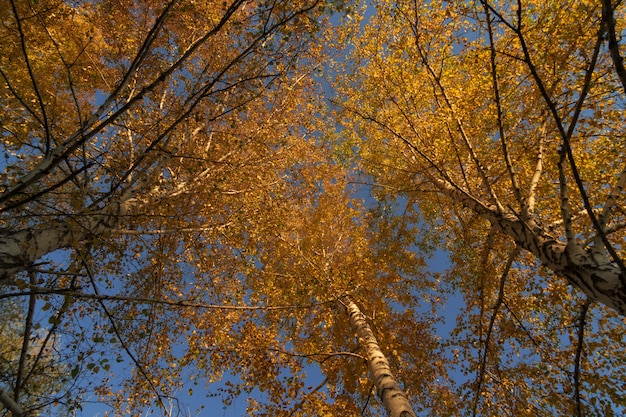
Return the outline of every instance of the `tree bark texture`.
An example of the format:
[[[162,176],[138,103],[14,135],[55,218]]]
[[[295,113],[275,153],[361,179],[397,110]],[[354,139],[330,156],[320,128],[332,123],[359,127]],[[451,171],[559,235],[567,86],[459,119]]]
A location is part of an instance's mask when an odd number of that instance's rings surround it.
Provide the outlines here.
[[[370,376],[376,388],[377,394],[390,417],[417,417],[407,397],[392,374],[388,361],[381,350],[377,340],[368,324],[364,315],[354,301],[348,297],[344,297],[342,301],[348,313],[352,327],[356,331],[360,345],[365,349]]]
[[[520,247],[530,252],[538,258],[544,266],[548,268],[558,275],[563,277],[590,297],[626,316],[626,274],[599,248],[585,248],[582,243],[573,241],[566,243],[553,236],[532,219],[525,220],[512,213],[502,213],[494,206],[488,206],[480,201],[449,183],[441,180],[434,182],[442,192],[455,201],[474,211],[479,215],[490,222],[496,229],[512,238]]]
[[[123,195],[122,202],[114,201],[99,212],[68,216],[53,223],[36,225],[29,229],[14,231],[0,231],[0,285],[4,284],[16,274],[27,270],[43,256],[60,249],[76,247],[90,238],[106,236],[119,222],[130,206],[128,195]]]

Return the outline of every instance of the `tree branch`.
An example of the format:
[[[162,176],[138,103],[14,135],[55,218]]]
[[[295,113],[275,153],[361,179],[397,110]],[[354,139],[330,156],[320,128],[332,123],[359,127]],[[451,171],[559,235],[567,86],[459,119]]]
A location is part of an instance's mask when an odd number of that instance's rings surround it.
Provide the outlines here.
[[[520,27],[515,31],[524,55],[524,59],[539,90],[554,120],[562,140],[562,148],[560,152],[567,156],[568,162],[584,206],[599,238],[621,271],[619,277],[622,287],[626,289],[626,267],[613,246],[608,239],[595,215],[575,161],[570,143],[570,139],[574,131],[585,100],[590,90],[592,77],[600,50],[605,29],[604,22],[598,32],[591,61],[586,69],[582,88],[567,130],[565,128],[556,106],[545,86],[532,60],[529,49]],[[568,245],[575,243],[568,238]],[[565,179],[564,172],[560,178]],[[563,155],[561,155],[561,163],[563,163]],[[571,256],[576,256],[572,252]]]
[[[546,130],[545,121],[544,121],[541,128],[542,134],[539,140],[537,152],[537,159],[531,180],[529,186],[528,197],[525,205],[527,208],[527,212],[528,216],[532,215],[534,212],[536,200],[536,190],[543,171],[544,151],[544,143],[546,136]]]
[[[26,364],[29,354],[31,333],[32,329],[34,312],[36,305],[36,294],[29,294],[29,300],[27,314],[24,326],[24,331],[21,351],[19,359],[13,396],[16,402],[19,402],[20,391],[22,390],[24,384],[23,381]],[[36,285],[36,273],[29,271],[28,276],[29,274],[30,285]]]
[[[144,97],[186,62],[195,51],[210,38],[220,31],[244,0],[236,0],[229,8],[216,26],[193,44],[171,65],[145,86],[139,92],[110,114],[98,124],[100,117],[108,112],[113,104],[134,75],[138,67],[144,60],[149,49],[163,26],[167,16],[176,1],[172,0],[166,6],[154,24],[122,81],[99,108],[85,124],[84,128],[80,129],[73,134],[59,146],[51,150],[41,162],[32,170],[17,181],[17,183],[0,194],[0,203],[4,203],[51,172],[54,168],[83,144],[90,140],[107,126],[115,121],[133,105]]]
[[[118,328],[114,318],[109,311],[102,299],[98,299],[99,304],[111,325],[111,327],[119,342],[126,353],[145,380],[168,416],[171,417],[166,405],[161,394],[157,389],[153,381],[149,376],[143,366],[135,356],[125,341],[125,340]],[[98,295],[98,291],[96,282],[85,259],[81,259],[81,262],[85,268],[90,279],[92,287],[96,295]]]
[[[492,86],[497,113],[497,118],[498,128],[504,161],[505,161],[506,169],[510,179],[513,192],[520,207],[523,217],[526,221],[529,217],[529,213],[527,205],[523,201],[520,187],[515,173],[513,169],[511,158],[508,150],[507,135],[504,126],[502,106],[500,93],[500,89],[497,72],[496,53],[495,43],[492,25],[492,20],[490,14],[490,9],[487,5],[483,3],[486,17],[488,32],[490,52],[490,59]]]
[[[414,35],[414,44],[417,50],[421,60],[427,71],[442,95],[447,108],[452,114],[456,127],[471,158],[478,171],[483,184],[493,204],[495,204],[500,212],[504,212],[505,210],[500,201],[487,176],[487,168],[481,162],[473,147],[465,130],[463,123],[457,114],[452,102],[448,95],[446,90],[441,81],[441,77],[437,75],[428,60],[427,56],[419,42],[419,33],[417,23],[409,22]]]
[[[13,400],[7,393],[7,392],[0,388],[0,401],[7,409],[13,413],[13,417],[24,417],[24,412],[20,405]]]
[[[242,311],[267,311],[309,309],[315,308],[337,302],[336,298],[316,303],[301,305],[272,305],[262,306],[240,305],[225,305],[201,303],[188,300],[170,300],[141,297],[131,297],[80,292],[72,289],[52,289],[43,287],[31,286],[29,291],[23,292],[8,293],[0,294],[0,299],[29,296],[34,295],[60,295],[73,298],[87,300],[121,302],[127,302],[140,304],[163,305],[182,308],[189,308],[208,309]]]
[[[472,416],[476,417],[478,409],[478,404],[480,399],[480,395],[484,381],[486,366],[489,352],[489,348],[491,337],[495,323],[496,318],[504,301],[504,291],[506,279],[515,259],[519,253],[519,249],[517,245],[510,255],[500,279],[500,282],[497,299],[493,307],[493,312],[490,319],[486,336],[483,345],[483,349],[479,371],[477,377],[474,400],[472,408]]]
[[[573,394],[575,403],[576,417],[582,417],[584,416],[582,408],[581,395],[581,362],[584,345],[584,333],[586,322],[586,317],[592,301],[591,299],[587,298],[583,304],[578,322],[578,333],[574,366],[574,371],[573,375],[574,383],[574,394]]]
[[[275,348],[270,350],[290,356],[294,357],[311,358],[318,363],[322,363],[331,358],[344,356],[353,357],[366,361],[367,358],[359,354],[352,352],[341,351],[333,352],[320,352],[307,354],[301,353],[295,353],[280,349]],[[324,357],[321,360],[315,359],[317,357]]]
[[[623,92],[626,93],[626,70],[624,66],[623,59],[619,50],[619,44],[616,33],[614,11],[611,0],[601,0],[602,4],[602,20],[606,28],[606,32],[608,37],[608,44],[609,52],[619,79],[622,85]]]
[[[294,416],[299,409],[301,409],[308,399],[308,396],[318,391],[325,386],[325,385],[328,381],[328,377],[325,377],[323,381],[318,385],[308,392],[305,397],[299,403],[295,405],[292,411],[289,415],[289,417],[290,417]]]
[[[15,1],[11,0],[12,11],[15,17],[16,22],[20,38],[20,43],[27,70],[40,108],[41,114],[40,122],[43,126],[45,131],[45,154],[47,155],[51,149],[51,132],[47,114],[46,111],[46,107],[42,96],[32,67],[27,49],[25,35],[22,26],[22,20],[19,15]]]

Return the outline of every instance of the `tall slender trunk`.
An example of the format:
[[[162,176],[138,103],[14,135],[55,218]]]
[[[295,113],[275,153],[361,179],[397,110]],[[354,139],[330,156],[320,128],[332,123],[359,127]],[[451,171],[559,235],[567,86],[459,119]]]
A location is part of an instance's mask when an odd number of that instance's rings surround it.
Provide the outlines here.
[[[345,307],[350,319],[350,323],[356,332],[359,338],[359,342],[365,350],[367,359],[370,376],[376,388],[377,394],[382,402],[390,417],[417,417],[407,397],[392,374],[388,361],[381,350],[377,340],[366,320],[365,316],[356,304],[350,297],[347,296],[342,298],[342,303]]]

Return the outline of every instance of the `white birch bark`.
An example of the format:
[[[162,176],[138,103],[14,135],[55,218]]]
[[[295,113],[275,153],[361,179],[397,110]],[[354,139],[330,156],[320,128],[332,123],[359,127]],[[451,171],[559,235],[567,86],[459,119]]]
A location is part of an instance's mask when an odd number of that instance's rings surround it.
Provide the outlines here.
[[[390,417],[417,417],[408,399],[395,378],[394,378],[387,360],[380,348],[378,342],[359,307],[348,297],[343,297],[342,302],[345,306],[350,319],[350,323],[357,334],[361,345],[365,349],[370,376],[376,388],[377,394]]]
[[[69,225],[73,221],[69,219],[51,226],[49,226],[17,231],[0,237],[0,284],[16,274],[26,270],[41,257],[57,250],[74,246],[84,241],[90,236],[101,235],[107,228],[105,223],[94,221],[87,221],[80,225]]]
[[[155,197],[157,190],[144,191],[150,189],[151,173],[143,173],[140,179],[123,191],[99,212],[73,214],[55,222],[36,225],[29,229],[14,231],[0,231],[0,286],[16,274],[25,271],[43,256],[60,249],[75,247],[90,238],[104,236],[114,231],[119,224],[123,216],[131,212],[143,204],[150,204],[150,200]],[[170,159],[170,155],[163,155],[152,172],[158,172],[166,166]],[[139,196],[143,190],[143,196]]]
[[[435,184],[445,194],[453,200],[472,210],[492,224],[496,229],[512,238],[519,246],[535,255],[544,266],[563,277],[590,297],[626,316],[626,276],[615,263],[610,260],[609,256],[595,247],[585,248],[582,243],[572,242],[566,243],[553,236],[533,220],[524,220],[512,213],[501,213],[495,206],[489,206],[449,183],[442,180],[434,180]]]
[[[119,223],[121,218],[128,210],[131,204],[130,196],[131,192],[126,192],[119,201],[124,203],[112,202],[103,212],[70,216],[50,224],[43,224],[34,226],[30,229],[19,230],[14,232],[0,231],[0,285],[5,284],[7,280],[16,274],[25,271],[43,256],[60,249],[75,247],[90,238],[104,236],[115,228]]]

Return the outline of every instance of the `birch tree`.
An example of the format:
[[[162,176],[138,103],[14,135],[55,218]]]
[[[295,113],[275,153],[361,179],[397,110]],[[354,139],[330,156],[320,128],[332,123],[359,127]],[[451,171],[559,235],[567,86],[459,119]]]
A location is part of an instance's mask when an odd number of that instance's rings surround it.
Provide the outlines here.
[[[406,209],[400,214],[418,224],[429,224],[434,243],[449,251],[453,265],[446,275],[450,290],[463,293],[465,302],[450,345],[465,365],[459,367],[472,377],[459,389],[473,400],[459,405],[470,415],[488,415],[505,411],[513,415],[599,415],[623,412],[624,402],[615,394],[625,380],[609,370],[625,357],[620,332],[626,310],[626,278],[623,257],[624,224],[623,107],[625,90],[622,47],[618,39],[624,24],[624,4],[605,1],[564,2],[504,1],[447,2],[373,1],[374,13],[349,58],[337,65],[344,74],[337,101],[344,131],[341,153],[357,157],[380,199],[404,198]],[[600,345],[615,356],[609,360],[594,352]]]
[[[393,376],[390,368],[389,363],[381,349],[377,340],[366,320],[365,316],[358,307],[349,297],[345,297],[342,301],[350,317],[350,322],[357,333],[363,346],[367,356],[368,368],[378,395],[389,415],[393,417],[410,417],[415,415],[411,405],[406,396]]]
[[[362,300],[363,308],[377,312],[371,323],[402,323],[422,337],[424,355],[437,353],[437,342],[427,330],[433,317],[411,320],[416,301],[407,292],[388,296],[407,309],[401,315],[375,294],[395,285],[402,287],[419,265],[403,261],[418,259],[406,249],[412,238],[381,244],[366,227],[375,225],[385,238],[394,236],[395,226],[385,225],[386,218],[366,222],[361,204],[349,195],[345,170],[322,145],[317,119],[323,110],[312,75],[325,61],[324,42],[342,42],[356,26],[347,25],[335,33],[328,25],[328,14],[344,9],[342,2],[299,1],[223,2],[167,1],[61,3],[11,0],[1,11],[3,48],[0,55],[1,101],[7,112],[1,119],[3,156],[0,252],[0,300],[5,305],[23,299],[22,353],[8,368],[3,403],[14,412],[79,413],[88,402],[98,402],[104,415],[184,414],[183,392],[204,391],[221,397],[226,407],[242,395],[248,395],[248,415],[336,414],[378,413],[367,374],[375,356],[362,350],[341,300]],[[398,339],[391,327],[377,332],[381,342],[376,358],[385,350],[398,358],[408,355],[412,339]],[[32,394],[32,407],[23,398],[43,364],[49,364],[56,379]],[[308,367],[317,366],[326,381],[315,388],[305,387]],[[388,410],[394,410],[385,381],[377,386]],[[397,365],[383,370],[409,376],[416,368]],[[361,315],[352,314],[354,327],[368,328]],[[435,366],[419,378],[431,379],[443,371]],[[423,390],[422,379],[411,379],[415,391]],[[373,331],[367,337],[371,352]],[[217,392],[210,384],[220,381]],[[371,371],[380,380],[381,371]]]
[[[114,229],[127,229],[122,219],[145,210],[146,205],[165,204],[164,199],[187,195],[217,169],[199,169],[185,177],[178,167],[182,159],[205,160],[212,149],[221,148],[219,155],[211,153],[211,163],[226,165],[247,146],[260,127],[234,126],[243,114],[250,111],[250,105],[278,86],[286,89],[286,83],[297,83],[292,58],[307,59],[301,49],[306,42],[304,33],[315,30],[314,14],[322,8],[318,2],[249,6],[246,1],[200,5],[193,2],[142,2],[124,7],[105,2],[77,6],[11,1],[9,7],[3,9],[3,25],[2,100],[9,111],[2,121],[5,165],[1,203],[7,221],[0,251],[3,281],[30,267],[44,255],[109,233]],[[239,146],[226,150],[225,142],[235,136]],[[235,127],[247,129],[247,139]]]
[[[442,347],[435,331],[439,322],[435,315],[436,308],[423,294],[438,287],[435,278],[424,270],[424,259],[411,248],[420,243],[413,226],[400,223],[380,210],[363,211],[358,201],[346,199],[342,191],[348,184],[332,176],[329,171],[316,164],[317,181],[307,186],[319,190],[312,202],[296,198],[291,199],[296,209],[283,216],[284,226],[275,229],[278,237],[259,232],[259,263],[264,267],[248,277],[249,287],[271,305],[285,299],[309,299],[311,304],[327,300],[331,301],[313,315],[302,309],[281,317],[264,317],[264,328],[279,325],[278,340],[285,338],[293,347],[290,354],[285,348],[280,351],[287,362],[296,361],[304,357],[323,372],[325,379],[323,385],[299,390],[294,406],[287,407],[276,404],[261,415],[322,415],[326,414],[412,416],[434,410],[441,414],[452,413],[448,408],[449,381],[443,362]],[[335,399],[330,409],[325,401],[326,396]]]
[[[238,341],[252,350],[254,331],[239,335],[240,326],[254,326],[256,317],[267,305],[248,306],[242,278],[254,268],[251,232],[260,224],[269,231],[289,206],[287,189],[298,188],[290,172],[306,165],[320,151],[313,143],[310,117],[318,110],[311,75],[322,63],[321,43],[315,42],[328,25],[328,13],[343,7],[341,2],[299,1],[224,2],[158,1],[37,2],[10,0],[1,9],[0,91],[2,140],[0,278],[2,300],[26,299],[24,334],[24,347],[34,338],[41,338],[40,352],[56,351],[55,362],[73,386],[71,392],[51,396],[53,401],[77,412],[84,397],[107,404],[112,413],[140,414],[155,406],[165,414],[176,414],[176,395],[192,370],[194,380],[215,381],[242,364],[219,359]],[[22,409],[19,399],[36,367],[25,357],[19,360],[8,392]],[[252,359],[244,373],[267,366],[270,356]],[[299,300],[280,300],[278,311],[303,308]],[[257,386],[268,386],[269,375],[252,378]],[[119,377],[119,363],[127,364],[129,371]]]

